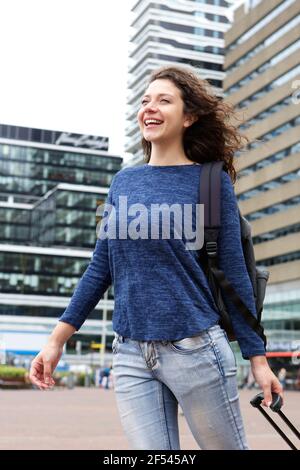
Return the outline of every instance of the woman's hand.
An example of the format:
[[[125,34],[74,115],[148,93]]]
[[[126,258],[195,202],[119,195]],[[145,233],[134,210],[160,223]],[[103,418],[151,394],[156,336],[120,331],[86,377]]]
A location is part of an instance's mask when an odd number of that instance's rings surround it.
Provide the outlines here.
[[[45,390],[51,388],[55,383],[52,374],[56,367],[61,357],[63,350],[63,346],[56,343],[48,343],[37,355],[32,361],[29,375],[29,379],[31,383],[39,387],[40,390]]]
[[[282,399],[282,405],[283,403],[283,388],[278,379],[272,371],[269,365],[265,356],[250,356],[251,367],[254,378],[257,383],[261,388],[264,394],[264,400],[262,401],[262,405],[268,407],[272,404],[272,392],[276,393],[280,395]]]

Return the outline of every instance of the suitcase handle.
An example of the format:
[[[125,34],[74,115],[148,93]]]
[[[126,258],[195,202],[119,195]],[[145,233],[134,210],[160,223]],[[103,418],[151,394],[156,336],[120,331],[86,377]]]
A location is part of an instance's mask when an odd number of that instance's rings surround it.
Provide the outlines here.
[[[250,400],[250,404],[254,407],[258,409],[274,428],[293,450],[298,450],[294,445],[273,420],[260,405],[264,398],[264,393],[259,393],[254,397]],[[271,409],[279,415],[292,431],[299,440],[300,438],[300,433],[295,427],[282,412],[280,409],[282,406],[282,399],[280,395],[272,392],[272,403],[270,406]]]
[[[280,395],[273,392],[272,393],[272,403],[270,406],[271,410],[275,412],[277,412],[281,409],[282,405],[282,399]],[[263,400],[264,398],[264,394],[262,393],[260,393],[256,395],[250,402],[252,406],[258,408]]]

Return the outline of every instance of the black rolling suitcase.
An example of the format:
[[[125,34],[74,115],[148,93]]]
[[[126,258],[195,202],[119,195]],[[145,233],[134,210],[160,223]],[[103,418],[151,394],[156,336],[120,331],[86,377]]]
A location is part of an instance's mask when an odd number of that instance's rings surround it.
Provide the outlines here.
[[[299,450],[295,446],[279,427],[261,406],[261,402],[263,401],[264,397],[263,393],[260,393],[253,397],[250,402],[253,407],[258,408],[263,415],[271,424],[274,428],[293,450]],[[282,402],[281,396],[272,392],[272,404],[270,405],[270,409],[278,414],[288,426],[297,437],[300,440],[300,434],[299,432],[282,412],[281,410]]]

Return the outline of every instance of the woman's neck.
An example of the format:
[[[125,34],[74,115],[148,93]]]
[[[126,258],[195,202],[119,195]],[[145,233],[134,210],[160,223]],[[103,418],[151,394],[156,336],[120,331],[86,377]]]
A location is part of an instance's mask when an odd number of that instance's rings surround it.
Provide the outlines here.
[[[152,144],[151,151],[151,156],[148,164],[155,165],[177,165],[184,164],[193,163],[185,154],[183,148],[178,148],[178,146],[172,145],[167,146],[169,147],[164,147]]]

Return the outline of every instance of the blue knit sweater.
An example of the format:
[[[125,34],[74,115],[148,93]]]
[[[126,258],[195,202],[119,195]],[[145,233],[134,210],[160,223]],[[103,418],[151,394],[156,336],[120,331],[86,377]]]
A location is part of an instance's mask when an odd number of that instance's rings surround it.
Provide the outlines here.
[[[176,340],[195,335],[217,323],[219,317],[207,279],[198,262],[198,249],[186,249],[186,239],[184,229],[181,239],[174,237],[174,231],[170,230],[171,236],[164,238],[160,218],[158,224],[159,238],[150,238],[154,223],[150,217],[150,209],[153,204],[180,204],[183,210],[183,204],[199,204],[199,190],[201,165],[192,164],[165,166],[144,165],[126,168],[116,173],[112,181],[106,201],[115,207],[116,237],[98,238],[92,258],[86,270],[80,280],[66,309],[59,320],[70,324],[79,330],[89,314],[99,301],[109,286],[114,285],[115,304],[113,315],[113,330],[121,335],[136,340]],[[223,170],[221,193],[221,227],[219,239],[219,266],[251,312],[255,315],[255,304],[252,287],[243,256],[237,202],[232,183],[228,174]],[[127,206],[137,203],[148,209],[149,217],[148,238],[126,237],[118,236],[121,221],[119,196],[127,196]],[[263,341],[246,323],[231,301],[223,296],[225,304],[231,316],[235,332],[243,357],[247,359],[254,355],[265,355]],[[140,215],[136,205],[134,215],[127,211],[126,228]],[[195,228],[196,214],[194,209],[192,215],[193,227]]]

